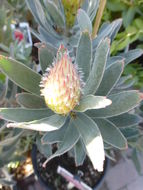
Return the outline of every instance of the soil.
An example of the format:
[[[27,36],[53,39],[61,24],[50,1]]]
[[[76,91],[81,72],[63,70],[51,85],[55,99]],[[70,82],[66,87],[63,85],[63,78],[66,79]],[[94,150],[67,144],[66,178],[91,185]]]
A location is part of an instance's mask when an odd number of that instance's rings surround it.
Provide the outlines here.
[[[43,182],[47,184],[47,187],[51,188],[53,190],[67,190],[69,182],[68,182],[61,176],[57,172],[57,167],[60,166],[67,170],[71,173],[76,177],[78,177],[78,179],[80,179],[85,183],[92,188],[94,188],[103,176],[103,172],[98,172],[95,170],[94,169],[91,162],[87,156],[82,166],[76,167],[73,157],[69,157],[67,153],[59,157],[57,157],[48,162],[46,168],[43,168],[42,164],[43,164],[45,160],[46,160],[44,156],[38,152],[37,155],[37,167],[39,175]],[[77,190],[77,188],[73,187],[74,188],[69,188],[72,190]],[[82,173],[82,176],[78,176],[78,173]],[[104,166],[105,168],[106,163],[105,161]]]

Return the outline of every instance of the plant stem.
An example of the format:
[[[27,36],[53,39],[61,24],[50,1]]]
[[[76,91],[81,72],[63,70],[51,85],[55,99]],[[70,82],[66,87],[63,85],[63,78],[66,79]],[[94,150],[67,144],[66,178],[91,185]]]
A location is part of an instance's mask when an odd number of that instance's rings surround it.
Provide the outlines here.
[[[97,14],[95,22],[93,28],[92,39],[94,39],[96,37],[100,24],[104,9],[106,4],[106,0],[100,0],[99,8]]]

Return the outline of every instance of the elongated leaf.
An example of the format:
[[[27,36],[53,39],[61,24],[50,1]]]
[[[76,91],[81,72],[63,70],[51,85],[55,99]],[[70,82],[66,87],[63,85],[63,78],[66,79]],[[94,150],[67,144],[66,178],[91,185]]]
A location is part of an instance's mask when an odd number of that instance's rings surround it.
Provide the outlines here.
[[[46,145],[41,143],[41,137],[39,134],[36,138],[36,143],[37,147],[40,152],[41,153],[46,157],[48,157],[52,155],[52,149],[51,145],[47,145],[46,143]]]
[[[76,144],[75,144],[74,148],[75,156],[75,160],[76,166],[78,166],[82,165],[85,159],[86,155],[86,151],[85,146],[81,138],[80,138]]]
[[[77,113],[77,117],[74,121],[74,124],[77,128],[84,143],[86,147],[87,152],[93,164],[94,168],[98,170],[99,171],[103,171],[103,165],[105,157],[104,152],[104,147],[102,138],[99,130],[98,127],[94,121],[86,115],[82,113],[83,114],[79,113],[78,115]]]
[[[1,108],[0,111],[0,116],[5,120],[11,121],[14,122],[25,122],[41,119],[52,115],[54,113],[51,110],[47,109],[33,109],[17,108]]]
[[[53,49],[57,49],[59,46],[61,42],[61,41],[62,40],[58,39],[52,35],[53,34],[47,33],[47,32],[43,27],[39,27],[38,30],[42,39],[42,41],[46,42],[45,43],[50,45]]]
[[[113,41],[113,40],[116,35],[116,34],[118,31],[121,25],[122,21],[121,19],[118,19],[116,20],[111,23],[104,23],[101,27],[101,28],[98,33],[97,37],[93,40],[93,46],[94,50],[96,49],[100,42],[102,40],[107,37]]]
[[[100,131],[104,141],[109,144],[116,148],[121,149],[126,149],[127,147],[127,141],[126,139],[120,131],[114,124],[109,121],[105,119],[94,119],[95,122],[99,128]]]
[[[2,71],[4,73],[15,83],[22,88],[27,91],[33,93],[31,94],[40,95],[40,89],[39,85],[41,80],[41,76],[37,73],[35,72],[31,69],[17,61],[10,58],[4,57],[5,56],[0,56],[0,68]]]
[[[45,2],[46,10],[54,24],[58,27],[64,28],[63,27],[65,26],[65,22],[64,18],[56,5],[56,4],[51,1],[47,0]]]
[[[57,151],[50,157],[48,158],[44,164],[44,166],[45,166],[47,162],[53,158],[61,155],[68,151],[75,145],[79,138],[79,132],[78,132],[76,127],[75,126],[73,121],[71,120],[65,132],[63,139],[61,143],[59,143],[59,147]]]
[[[126,60],[121,56],[111,56],[113,57],[108,57],[107,64],[106,65],[106,69],[116,62],[122,61]]]
[[[112,101],[112,104],[109,106],[103,109],[102,108],[99,110],[95,110],[87,111],[87,114],[91,116],[92,117],[103,118],[107,117],[111,117],[119,115],[127,112],[134,108],[138,105],[141,100],[141,94],[134,90],[129,90],[131,91],[125,91],[115,94],[113,94],[107,97]]]
[[[38,96],[33,95],[29,93],[19,93],[21,94],[17,94],[16,99],[19,104],[26,108],[36,109],[37,107],[37,109],[40,108],[46,108],[47,106],[46,107],[45,102],[43,98]]]
[[[78,10],[77,19],[78,23],[80,27],[81,31],[88,31],[91,35],[92,31],[92,24],[89,17],[85,11],[81,9]]]
[[[102,41],[97,50],[95,56],[94,62],[92,68],[92,69],[86,83],[84,90],[85,95],[91,94],[95,94],[95,93],[101,82],[104,72],[106,64],[107,58],[109,51],[109,39],[106,39]]]
[[[61,128],[54,131],[47,132],[45,135],[44,134],[41,140],[43,144],[52,144],[57,142],[61,142],[63,139],[64,135],[69,123],[67,120],[65,123]]]
[[[43,44],[38,50],[38,54],[41,67],[43,72],[45,72],[45,71],[47,68],[48,67],[52,64],[54,57],[54,53],[47,48],[46,45]]]
[[[115,86],[119,79],[123,71],[124,66],[124,62],[123,61],[120,61],[116,62],[109,67],[105,70],[104,75],[100,84],[100,85],[97,90],[96,95],[104,96],[108,95],[113,88]]]
[[[131,50],[125,53],[120,54],[119,56],[123,56],[121,57],[125,58],[125,66],[129,63],[141,56],[143,54],[143,50],[141,49],[134,49],[136,50]]]
[[[45,26],[45,22],[46,23],[44,14],[43,9],[41,6],[41,5],[38,0],[33,0],[35,1],[31,0],[26,0],[27,5],[33,15],[35,19],[38,23],[40,25]]]
[[[0,141],[0,146],[7,146],[12,144],[13,143],[17,142],[18,139],[22,136],[24,131],[19,132],[17,135],[4,139],[6,140]]]
[[[131,75],[127,75],[129,76],[122,76],[119,80],[116,86],[117,87],[124,84],[125,83],[130,79],[132,79],[133,76]]]
[[[108,106],[113,102],[109,99],[108,99],[104,96],[100,96],[86,95],[88,96],[84,96],[80,101],[80,104],[74,108],[74,111],[83,112],[89,109],[95,109],[106,108],[104,107]]]
[[[121,115],[109,118],[107,119],[110,121],[115,125],[118,127],[130,127],[136,125],[137,125],[142,121],[141,117],[138,117],[140,116],[134,114],[124,113],[125,114],[121,114]]]
[[[44,132],[56,130],[57,129],[64,125],[66,117],[62,116],[56,114],[39,120],[37,120],[30,122],[15,123],[11,123],[7,124],[7,127],[19,128],[32,130],[39,131],[44,131]]]
[[[76,62],[78,65],[78,67],[82,69],[84,76],[84,81],[86,81],[89,75],[91,65],[92,57],[91,43],[91,39],[88,32],[82,32],[81,38],[80,38],[77,50],[76,57]]]

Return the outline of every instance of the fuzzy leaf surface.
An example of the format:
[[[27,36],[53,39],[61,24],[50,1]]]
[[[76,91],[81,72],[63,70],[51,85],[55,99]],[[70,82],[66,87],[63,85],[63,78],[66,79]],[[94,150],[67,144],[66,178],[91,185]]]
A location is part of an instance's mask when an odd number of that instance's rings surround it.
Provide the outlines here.
[[[120,54],[119,56],[123,56],[121,57],[125,58],[125,66],[129,63],[141,56],[143,54],[143,50],[141,49],[133,49],[135,50],[131,50],[125,53]]]
[[[82,165],[85,159],[86,155],[86,151],[85,146],[81,138],[80,138],[76,144],[75,144],[74,148],[75,156],[75,160],[76,166],[78,166]]]
[[[0,108],[0,114],[1,118],[4,118],[2,119],[7,120],[13,122],[27,122],[35,120],[37,120],[53,115],[53,112],[51,110],[47,109],[33,109],[17,108]]]
[[[102,138],[98,127],[94,121],[86,115],[82,113],[78,113],[80,114],[77,114],[77,118],[74,120],[74,124],[77,128],[84,143],[87,151],[88,155],[90,158],[93,164],[94,168],[98,170],[98,171],[102,171],[103,169],[103,163],[105,158],[104,151],[104,147]]]
[[[52,131],[57,129],[64,125],[66,117],[62,116],[56,114],[45,118],[44,118],[30,122],[13,123],[11,123],[7,124],[7,127],[19,128],[32,130],[39,131],[47,132],[48,131]]]
[[[106,39],[102,41],[97,49],[95,56],[94,62],[92,67],[91,70],[90,74],[87,80],[86,84],[84,88],[84,91],[85,95],[91,94],[95,94],[96,91],[100,84],[102,80],[103,75],[105,70],[106,63],[108,54],[109,54],[109,39]]]
[[[141,121],[142,120],[141,117],[137,116],[139,115],[134,114],[124,113],[125,114],[121,114],[121,115],[109,118],[107,119],[110,121],[115,125],[118,127],[130,127],[136,125],[138,125]]]
[[[89,117],[106,118],[116,116],[127,112],[131,110],[137,106],[141,100],[140,93],[137,92],[139,91],[131,90],[129,91],[125,91],[115,94],[113,94],[107,97],[112,101],[112,104],[109,106],[103,109],[102,108],[99,110],[92,110],[87,111],[87,114],[91,116]]]
[[[81,68],[84,74],[84,76],[83,80],[86,81],[89,75],[91,64],[92,56],[91,43],[91,39],[88,32],[82,32],[82,35],[81,35],[77,49],[76,58],[76,64],[78,64],[78,67]]]
[[[77,19],[78,23],[80,27],[81,31],[88,31],[91,35],[92,31],[92,24],[89,17],[85,11],[81,9],[78,10]]]
[[[59,10],[57,6],[54,2],[47,0],[45,0],[45,2],[46,10],[54,24],[58,27],[64,28],[63,27],[65,26],[65,22],[64,18]]]
[[[87,95],[88,96],[83,96],[83,98],[81,98],[79,105],[74,108],[74,111],[80,112],[84,112],[90,109],[98,109],[105,108],[105,107],[110,105],[112,102],[111,100],[106,98],[105,96],[101,96]]]
[[[100,85],[97,90],[96,95],[104,96],[108,95],[113,88],[115,86],[119,79],[123,71],[124,66],[124,62],[120,61],[116,62],[109,67],[105,70],[104,75],[100,84]]]
[[[34,71],[23,64],[13,59],[7,57],[1,56],[0,57],[0,67],[1,71],[5,74],[15,83],[23,89],[36,95],[40,95],[40,89],[39,85],[41,80],[41,75],[35,72]]]
[[[78,141],[79,137],[79,132],[78,132],[76,127],[75,126],[73,121],[71,120],[64,134],[63,139],[61,143],[59,143],[59,147],[57,151],[50,157],[48,158],[44,164],[44,166],[45,166],[47,162],[53,158],[61,155],[68,151],[72,148],[73,148],[77,141]]]
[[[47,105],[46,107],[45,102],[43,98],[38,96],[32,95],[34,94],[26,93],[19,93],[21,94],[17,94],[16,99],[18,103],[22,106],[26,108],[34,109],[38,108],[36,109],[45,108],[47,107]]]
[[[43,144],[51,144],[55,143],[60,142],[63,140],[64,134],[68,126],[68,122],[65,122],[65,124],[63,126],[56,130],[48,132],[45,134],[43,136],[41,140]]]
[[[94,119],[95,122],[99,128],[100,131],[104,141],[109,144],[116,148],[120,149],[124,149],[127,148],[127,141],[126,139],[121,132],[114,124],[109,121],[105,119]]]
[[[47,68],[48,67],[52,64],[54,57],[54,56],[53,52],[49,50],[46,46],[47,45],[43,45],[39,48],[38,53],[38,55],[41,67],[43,72],[45,72],[45,71]]]

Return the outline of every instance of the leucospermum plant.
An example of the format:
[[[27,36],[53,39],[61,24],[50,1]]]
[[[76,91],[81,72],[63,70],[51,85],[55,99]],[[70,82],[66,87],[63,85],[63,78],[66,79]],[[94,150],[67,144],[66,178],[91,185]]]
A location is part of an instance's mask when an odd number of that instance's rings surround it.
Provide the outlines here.
[[[1,108],[0,113],[1,117],[9,122],[7,127],[11,127],[32,130],[36,138],[36,143],[39,151],[45,155],[47,159],[43,165],[46,165],[48,161],[69,151],[74,150],[75,161],[77,166],[82,164],[87,154],[92,162],[95,169],[102,172],[105,156],[109,148],[115,148],[121,150],[126,149],[128,145],[127,140],[122,129],[137,126],[140,120],[138,116],[129,112],[138,105],[142,99],[142,94],[134,90],[128,90],[125,84],[128,77],[121,77],[124,67],[133,60],[143,54],[142,50],[137,49],[126,52],[113,57],[110,54],[110,46],[121,25],[121,18],[111,23],[106,23],[102,25],[96,37],[92,38],[92,21],[96,13],[99,1],[85,1],[80,10],[78,11],[74,26],[67,32],[65,18],[61,1],[48,1],[30,0],[27,3],[33,14],[39,24],[39,34],[34,33],[41,39],[41,43],[36,45],[39,49],[39,59],[43,75],[42,76],[21,63],[7,57],[0,56],[0,70],[4,73],[21,88],[26,91],[17,95],[17,101],[21,107],[15,108]],[[52,153],[52,145],[57,143],[57,148],[56,152]]]

